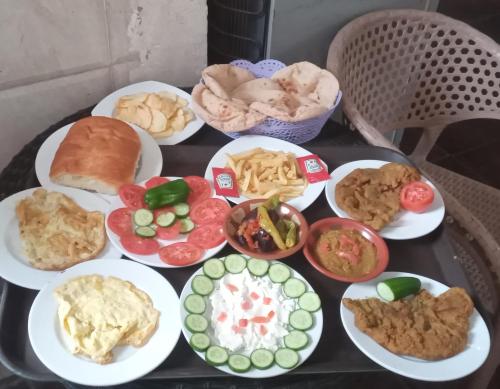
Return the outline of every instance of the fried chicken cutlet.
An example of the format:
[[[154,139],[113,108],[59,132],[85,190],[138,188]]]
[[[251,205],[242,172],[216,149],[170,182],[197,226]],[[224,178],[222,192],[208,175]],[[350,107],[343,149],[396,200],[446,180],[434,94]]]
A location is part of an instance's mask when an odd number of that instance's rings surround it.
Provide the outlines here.
[[[335,196],[336,202],[340,208],[349,214],[349,216],[370,226],[377,230],[382,228],[393,220],[393,218],[400,209],[400,192],[403,186],[410,182],[420,180],[421,176],[415,168],[407,165],[396,163],[389,163],[378,169],[369,168],[363,169],[356,169],[339,181],[335,189]]]
[[[355,325],[382,346],[394,353],[429,360],[436,360],[450,357],[463,351],[467,343],[469,327],[469,318],[473,310],[473,302],[465,290],[461,288],[455,287],[436,297],[432,296],[427,290],[422,289],[415,297],[387,303],[377,298],[357,299],[344,298],[342,301],[345,307],[352,311],[355,316]]]

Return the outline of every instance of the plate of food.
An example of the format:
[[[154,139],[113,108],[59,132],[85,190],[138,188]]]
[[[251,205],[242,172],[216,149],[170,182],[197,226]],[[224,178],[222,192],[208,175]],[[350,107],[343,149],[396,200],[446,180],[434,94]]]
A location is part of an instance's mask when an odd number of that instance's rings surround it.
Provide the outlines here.
[[[117,194],[120,185],[143,181],[162,172],[163,160],[161,151],[158,145],[150,135],[139,129],[135,129],[120,120],[104,117],[96,117],[85,118],[65,126],[55,132],[47,138],[38,151],[35,162],[35,169],[38,180],[42,186],[53,185],[60,187],[70,186],[95,192],[108,201]]]
[[[110,94],[100,101],[92,111],[92,116],[106,116],[125,121],[135,127],[147,131],[161,145],[175,145],[194,135],[205,123],[192,111],[191,106],[192,99],[190,95],[182,90],[171,85],[156,81],[144,81],[124,87]]]
[[[0,235],[5,244],[0,245],[0,254],[2,261],[0,268],[0,276],[12,283],[30,289],[40,289],[59,272],[81,262],[96,258],[119,258],[121,254],[111,245],[106,236],[104,220],[109,204],[94,194],[72,188],[51,186],[43,188],[33,188],[22,191],[8,197],[0,203]]]
[[[224,258],[212,258],[205,262],[202,268],[198,269],[187,282],[181,294],[181,307],[182,331],[186,340],[197,354],[209,364],[226,373],[251,378],[266,378],[284,374],[302,364],[314,351],[321,336],[323,324],[323,316],[320,299],[311,286],[300,274],[281,262],[261,260],[238,254],[231,254]]]
[[[222,226],[230,207],[225,198],[213,194],[209,182],[202,177],[197,176],[175,177],[160,177],[156,176],[140,184],[124,185],[119,191],[119,196],[114,199],[110,207],[110,212],[106,218],[107,232],[112,244],[122,253],[128,257],[144,264],[157,267],[181,267],[193,265],[211,257],[220,251],[226,244]]]
[[[487,358],[490,347],[490,335],[483,319],[475,308],[471,299],[464,289],[457,287],[449,287],[437,281],[415,274],[399,272],[384,272],[379,277],[364,283],[351,284],[344,293],[340,307],[341,320],[348,335],[357,347],[372,360],[391,371],[415,379],[430,381],[446,381],[462,378],[479,368]]]
[[[286,202],[301,212],[313,203],[321,193],[327,181],[309,183],[305,175],[300,168],[297,158],[312,155],[306,149],[291,143],[271,137],[255,135],[247,135],[232,141],[220,149],[211,159],[205,172],[205,178],[213,183],[213,168],[221,168],[226,167],[233,170],[239,191],[239,197],[225,196],[229,201],[238,204],[249,199],[260,198],[266,199],[276,194],[280,195],[280,200]],[[327,169],[326,165],[322,160],[323,168]]]
[[[91,261],[79,264],[57,275],[40,291],[33,302],[28,319],[28,332],[30,341],[35,353],[45,366],[64,379],[80,384],[94,387],[120,384],[137,379],[153,370],[169,356],[179,338],[181,326],[179,312],[173,308],[179,305],[179,299],[174,289],[165,278],[151,268],[129,260],[111,259]]]
[[[423,236],[431,232],[439,226],[444,218],[445,208],[443,199],[436,187],[415,168],[405,164],[376,160],[358,160],[340,166],[331,173],[331,178],[326,185],[325,194],[328,202],[333,211],[340,217],[349,218],[359,221],[375,229],[383,238],[398,240],[411,239]]]

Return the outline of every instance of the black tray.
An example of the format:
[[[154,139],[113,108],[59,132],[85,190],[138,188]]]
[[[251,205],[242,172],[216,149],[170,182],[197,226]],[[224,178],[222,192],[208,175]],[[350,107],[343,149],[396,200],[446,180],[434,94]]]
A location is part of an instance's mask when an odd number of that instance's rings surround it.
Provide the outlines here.
[[[322,336],[317,348],[306,362],[288,374],[303,374],[349,372],[362,372],[384,370],[364,355],[349,339],[342,326],[339,314],[340,299],[348,284],[335,281],[324,276],[314,269],[300,252],[285,260],[288,264],[302,274],[319,294],[323,303],[324,323]],[[27,322],[30,306],[37,292],[16,286],[2,280],[1,284],[2,292],[0,303],[0,361],[13,372],[28,379],[42,381],[52,381],[60,379],[43,366],[34,353],[27,335]],[[445,232],[445,226],[442,225],[426,237],[404,241],[387,241],[390,253],[390,261],[387,270],[414,272],[451,285],[464,287],[474,296],[473,292],[461,267],[453,258],[454,254]],[[209,366],[194,353],[181,334],[177,345],[166,361],[143,379],[214,377],[223,376],[227,374]],[[180,176],[197,174],[203,176],[205,167],[220,146],[175,145],[177,146],[162,146],[164,162],[163,174]],[[370,146],[345,147],[341,146],[321,147],[310,146],[309,150],[319,155],[329,166],[330,170],[344,163],[361,159],[374,159],[400,162],[412,164],[405,156],[388,149]],[[166,277],[179,294],[188,278],[200,266],[177,269],[156,269]],[[321,194],[319,198],[303,213],[310,224],[322,218],[334,215],[326,201],[325,195]],[[231,247],[226,247],[219,255],[224,255],[232,251]]]

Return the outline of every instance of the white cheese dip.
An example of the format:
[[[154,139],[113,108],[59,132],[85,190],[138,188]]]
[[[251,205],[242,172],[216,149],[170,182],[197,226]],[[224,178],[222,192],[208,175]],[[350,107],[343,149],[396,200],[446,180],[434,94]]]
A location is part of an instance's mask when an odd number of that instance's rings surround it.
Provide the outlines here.
[[[238,352],[249,356],[254,349],[263,348],[274,351],[283,344],[282,340],[284,336],[288,334],[288,322],[289,314],[295,309],[296,303],[294,299],[290,299],[283,293],[281,284],[273,283],[267,276],[261,277],[256,277],[250,274],[246,268],[239,274],[227,274],[216,283],[215,288],[210,297],[211,313],[211,324],[217,344],[233,352]]]

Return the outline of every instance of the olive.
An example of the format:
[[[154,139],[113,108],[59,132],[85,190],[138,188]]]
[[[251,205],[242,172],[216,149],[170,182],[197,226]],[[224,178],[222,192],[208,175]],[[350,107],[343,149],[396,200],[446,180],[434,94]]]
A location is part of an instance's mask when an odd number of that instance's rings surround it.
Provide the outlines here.
[[[257,240],[260,250],[263,252],[267,252],[275,250],[277,248],[271,236],[265,231],[261,228],[253,238]]]

